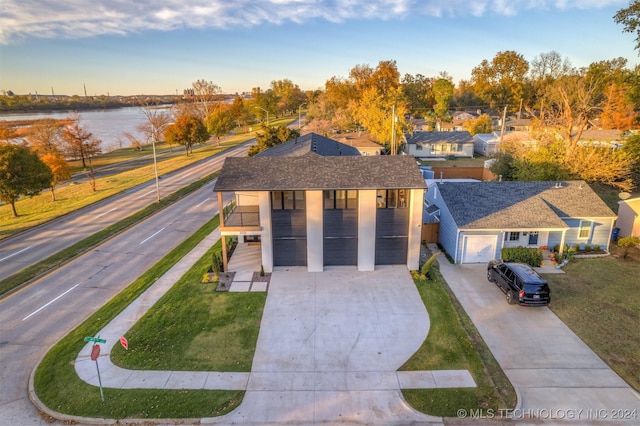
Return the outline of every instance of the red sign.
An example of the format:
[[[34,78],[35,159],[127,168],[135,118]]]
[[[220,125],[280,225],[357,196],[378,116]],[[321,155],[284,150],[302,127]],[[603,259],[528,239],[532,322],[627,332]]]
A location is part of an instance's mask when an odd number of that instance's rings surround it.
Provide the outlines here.
[[[92,349],[91,354],[91,359],[92,361],[96,361],[98,358],[100,354],[100,346],[99,344],[95,344]]]
[[[128,350],[128,343],[127,339],[123,336],[120,337],[120,342],[123,347]]]

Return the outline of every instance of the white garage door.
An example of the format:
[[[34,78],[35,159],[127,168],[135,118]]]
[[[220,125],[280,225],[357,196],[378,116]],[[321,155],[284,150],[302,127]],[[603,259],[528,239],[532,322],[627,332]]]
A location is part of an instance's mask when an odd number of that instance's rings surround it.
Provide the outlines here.
[[[462,263],[478,263],[487,262],[495,258],[497,240],[497,236],[493,235],[469,235],[463,237],[463,244]]]

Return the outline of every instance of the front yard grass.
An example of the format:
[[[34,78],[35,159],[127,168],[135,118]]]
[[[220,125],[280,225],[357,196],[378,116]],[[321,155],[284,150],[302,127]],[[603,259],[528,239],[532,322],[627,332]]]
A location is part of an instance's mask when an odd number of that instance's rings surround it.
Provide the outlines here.
[[[510,409],[515,406],[517,397],[511,384],[470,320],[438,271],[432,267],[430,273],[432,280],[414,279],[416,285],[429,314],[430,326],[428,335],[421,348],[399,369],[404,371],[419,370],[441,370],[468,369],[478,386],[474,388],[428,389],[404,389],[402,393],[409,404],[416,409],[430,415],[446,417],[456,417],[459,409],[473,410],[484,409]]]
[[[220,241],[209,250],[127,333],[129,351],[116,344],[111,354],[111,359],[115,364],[127,369],[246,372],[250,372],[266,297],[266,292],[236,293],[216,292],[216,283],[201,283],[202,277],[210,265],[213,251],[221,252]]]
[[[217,215],[111,300],[65,337],[49,351],[36,370],[34,378],[35,391],[38,397],[47,407],[58,412],[78,416],[98,417],[110,419],[131,418],[179,418],[220,416],[231,411],[239,405],[244,395],[244,391],[199,390],[105,389],[105,402],[101,401],[100,393],[97,388],[81,381],[74,369],[74,362],[79,352],[85,344],[84,337],[96,335],[102,328],[194,247],[207,235],[218,226],[219,220]]]
[[[640,287],[637,282],[640,275],[640,265],[637,261],[619,259],[613,256],[592,259],[574,259],[563,268],[566,274],[545,274],[553,293],[550,308],[568,326],[593,350],[636,391],[640,391],[640,330]]]

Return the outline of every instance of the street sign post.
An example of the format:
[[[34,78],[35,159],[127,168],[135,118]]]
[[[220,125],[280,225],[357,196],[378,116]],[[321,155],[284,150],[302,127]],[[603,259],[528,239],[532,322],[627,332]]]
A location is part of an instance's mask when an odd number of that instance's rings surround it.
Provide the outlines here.
[[[98,359],[100,354],[100,347],[99,343],[105,344],[107,340],[102,339],[98,336],[94,337],[85,337],[84,340],[86,342],[93,342],[93,344],[90,358],[93,361],[95,361],[99,383],[101,397],[104,402],[104,396],[99,367],[98,363]]]

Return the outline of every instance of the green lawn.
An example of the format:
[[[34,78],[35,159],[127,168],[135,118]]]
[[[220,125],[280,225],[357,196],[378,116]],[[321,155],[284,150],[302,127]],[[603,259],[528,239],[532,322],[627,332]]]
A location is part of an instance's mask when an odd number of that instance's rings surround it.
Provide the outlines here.
[[[213,251],[221,252],[219,242],[192,267],[127,334],[129,350],[116,345],[111,355],[113,362],[121,367],[130,369],[161,370],[250,372],[264,305],[266,301],[266,293],[241,293],[215,292],[216,284],[200,282],[210,265]]]
[[[482,409],[512,409],[516,403],[516,394],[511,384],[486,345],[438,271],[432,267],[431,272],[432,280],[414,280],[429,314],[430,326],[427,338],[420,349],[400,369],[404,371],[419,370],[433,370],[466,369],[470,371],[478,386],[474,388],[430,389],[406,389],[401,392],[409,404],[419,411],[435,416],[456,417],[459,409],[473,410]]]
[[[546,274],[545,278],[549,281],[553,294],[551,309],[567,325],[613,369],[637,391],[640,391],[640,298],[640,262],[632,260],[624,260],[611,256],[602,258],[590,259],[575,259],[563,268],[566,274]]]
[[[110,301],[98,310],[51,349],[37,368],[34,379],[35,391],[39,399],[51,409],[64,414],[112,419],[129,418],[173,418],[212,417],[222,415],[229,412],[239,405],[244,395],[244,391],[192,390],[154,390],[144,389],[126,390],[109,388],[105,389],[105,402],[101,401],[99,389],[80,380],[74,368],[74,361],[80,351],[85,344],[84,337],[94,335],[176,263],[214,229],[218,226],[218,216],[216,216]],[[130,343],[137,346],[137,340]]]

